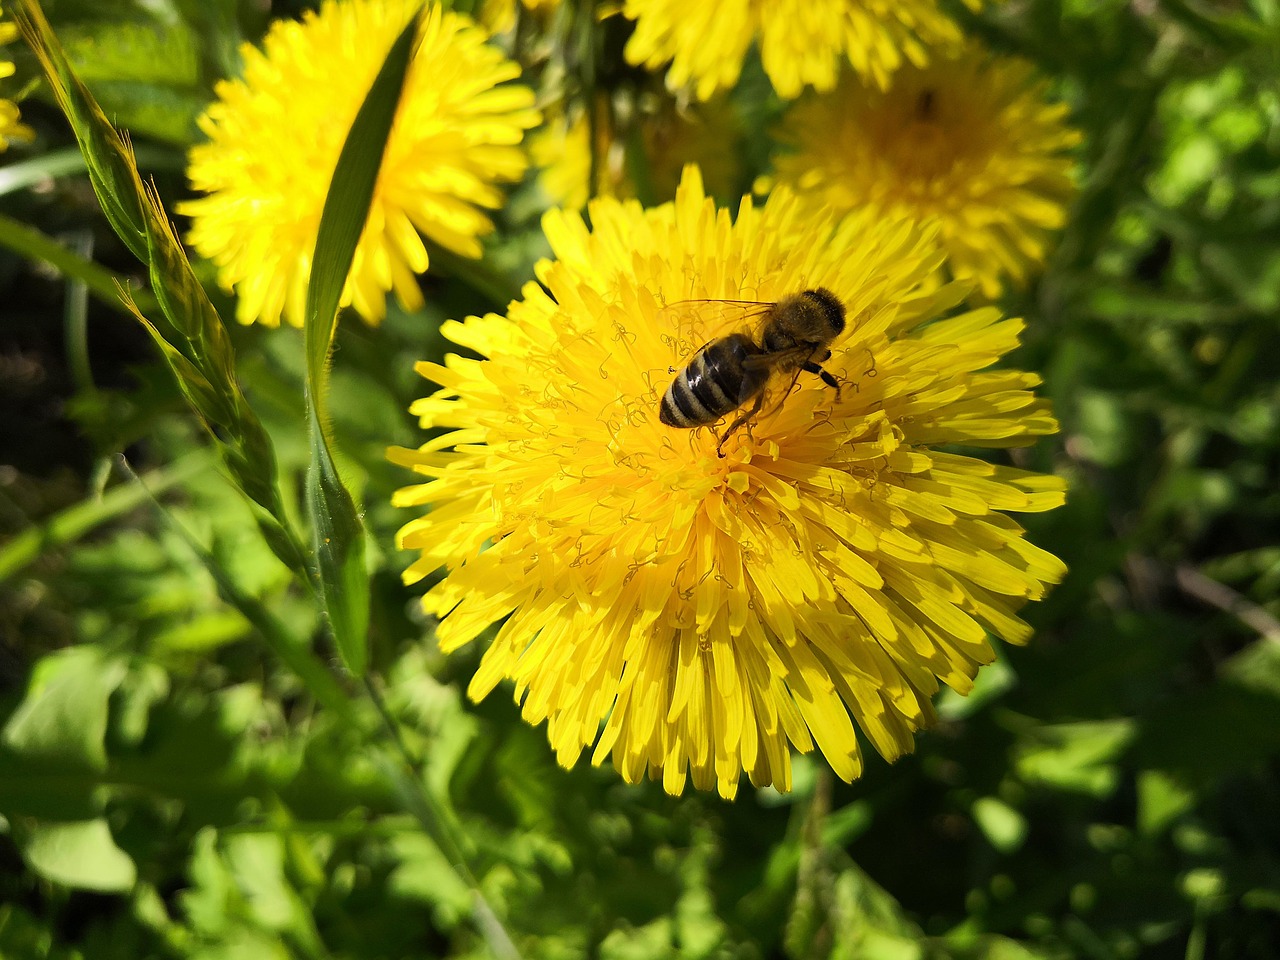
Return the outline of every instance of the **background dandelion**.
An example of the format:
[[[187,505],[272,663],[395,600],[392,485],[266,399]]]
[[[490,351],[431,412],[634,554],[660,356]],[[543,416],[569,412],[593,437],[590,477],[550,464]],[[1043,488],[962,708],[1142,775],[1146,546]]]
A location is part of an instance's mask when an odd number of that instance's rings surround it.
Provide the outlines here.
[[[20,112],[16,104],[8,99],[0,98],[0,151],[6,150],[12,141],[30,141],[34,136],[34,132],[27,126],[20,122]],[[15,26],[8,22],[0,22],[0,47],[4,47],[13,41],[18,33]],[[14,72],[14,64],[7,60],[0,60],[0,79],[12,76]],[[0,17],[4,10],[0,7]]]
[[[783,147],[776,156],[773,182],[791,185],[814,209],[844,211],[871,208],[887,216],[937,223],[953,276],[974,281],[985,298],[997,298],[1006,283],[1022,285],[1045,261],[1054,232],[1063,226],[1075,190],[1073,149],[1080,144],[1080,134],[1068,124],[1068,105],[1051,101],[1046,83],[1035,78],[1029,62],[991,56],[973,48],[958,59],[937,58],[926,67],[900,70],[890,91],[877,90],[848,75],[831,94],[810,96],[789,109],[779,134]]]
[[[637,23],[625,53],[629,61],[657,71],[670,64],[666,79],[673,88],[690,87],[701,101],[735,84],[750,46],[757,43],[766,74],[780,97],[795,98],[807,86],[830,91],[846,63],[878,88],[888,88],[892,74],[906,63],[921,65],[927,61],[930,50],[955,49],[963,38],[958,28],[942,11],[934,0],[901,0],[895,3],[861,0],[785,0],[778,2],[739,0],[711,5],[693,5],[675,0],[626,0],[622,12]]]
[[[200,120],[210,142],[192,149],[189,174],[194,188],[209,195],[179,206],[193,220],[189,239],[198,252],[218,264],[220,284],[238,293],[237,318],[277,325],[281,316],[299,326],[322,204],[346,133],[390,43],[420,5],[412,0],[330,0],[300,23],[278,20],[258,48],[244,47],[244,78],[218,84],[218,99]],[[422,305],[415,275],[428,269],[428,250],[418,235],[466,257],[480,256],[479,238],[493,229],[485,210],[502,204],[501,182],[519,179],[527,165],[519,145],[524,130],[538,123],[530,90],[508,82],[519,75],[519,67],[486,44],[484,33],[466,17],[429,5],[419,43],[386,152],[371,213],[343,298],[371,323],[383,318],[386,292],[393,289],[407,310]]]

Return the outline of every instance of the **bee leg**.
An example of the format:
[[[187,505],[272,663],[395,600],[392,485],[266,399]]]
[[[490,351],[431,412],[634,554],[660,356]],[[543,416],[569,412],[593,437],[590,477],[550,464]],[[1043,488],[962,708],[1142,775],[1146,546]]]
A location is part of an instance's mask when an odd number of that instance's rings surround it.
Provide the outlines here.
[[[730,425],[720,439],[717,446],[717,457],[724,458],[722,448],[732,434],[743,425],[749,422],[752,417],[759,413],[764,401],[764,395],[762,393],[757,395],[755,402],[749,409],[739,414]]]
[[[818,362],[808,361],[801,366],[804,371],[818,375],[826,385],[835,389],[836,393],[835,402],[839,402],[842,385],[839,379],[822,367]]]

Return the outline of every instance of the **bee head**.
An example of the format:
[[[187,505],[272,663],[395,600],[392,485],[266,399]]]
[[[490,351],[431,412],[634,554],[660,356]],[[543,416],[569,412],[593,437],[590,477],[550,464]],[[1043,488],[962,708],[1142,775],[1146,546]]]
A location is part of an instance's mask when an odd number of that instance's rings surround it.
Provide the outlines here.
[[[831,330],[833,336],[842,332],[845,326],[845,309],[842,303],[835,294],[824,288],[815,288],[804,291],[803,296],[819,307]]]

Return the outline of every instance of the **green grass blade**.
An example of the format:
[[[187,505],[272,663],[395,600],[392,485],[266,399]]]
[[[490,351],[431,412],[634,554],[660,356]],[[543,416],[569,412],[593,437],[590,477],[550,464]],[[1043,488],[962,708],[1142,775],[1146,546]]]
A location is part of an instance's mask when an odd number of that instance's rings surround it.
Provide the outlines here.
[[[417,21],[416,17],[404,29],[391,48],[352,125],[337,162],[320,221],[306,304],[308,376],[322,410],[327,376],[326,365],[342,293],[369,210],[386,143],[398,105],[413,46]]]
[[[138,259],[146,262],[146,231],[141,182],[130,148],[111,124],[88,90],[73,72],[62,49],[36,0],[17,0],[11,16],[37,58],[54,95],[70,122],[85,159],[87,171],[104,213],[113,228]]]
[[[291,530],[278,488],[275,453],[267,433],[251,409],[236,378],[234,353],[225,326],[198,280],[157,196],[143,185],[130,145],[113,127],[87,88],[77,77],[36,0],[18,0],[12,17],[37,57],[49,85],[72,126],[81,149],[92,186],[113,229],[148,268],[155,298],[171,329],[165,333],[143,322],[163,353],[191,405],[205,423],[235,482],[259,509],[262,531],[281,560],[306,576],[306,554]]]
[[[126,283],[125,279],[75,252],[39,230],[0,213],[0,245],[12,250],[29,259],[46,263],[69,279],[83,283],[91,294],[106,306],[131,316],[131,312],[121,300],[117,290]],[[130,293],[142,308],[148,310],[158,306],[149,291],[135,289]]]
[[[308,497],[322,597],[337,647],[348,670],[360,677],[368,666],[366,641],[370,599],[364,552],[364,530],[358,511],[334,464],[327,418],[328,360],[342,292],[368,213],[383,154],[410,61],[417,23],[416,16],[398,36],[354,121],[336,166],[320,223],[307,298],[306,321],[307,386],[311,463],[308,473]]]
[[[10,579],[48,550],[70,545],[95,529],[135,509],[150,498],[182,483],[214,465],[210,452],[199,450],[168,467],[154,471],[145,477],[147,491],[137,484],[117,485],[98,497],[77,503],[57,513],[38,525],[26,528],[0,547],[0,582]]]
[[[0,196],[24,190],[69,176],[78,176],[87,173],[86,161],[78,145],[58,149],[0,167]],[[182,155],[172,150],[143,145],[134,150],[135,161],[140,169],[170,173],[181,173],[185,168],[181,161]]]

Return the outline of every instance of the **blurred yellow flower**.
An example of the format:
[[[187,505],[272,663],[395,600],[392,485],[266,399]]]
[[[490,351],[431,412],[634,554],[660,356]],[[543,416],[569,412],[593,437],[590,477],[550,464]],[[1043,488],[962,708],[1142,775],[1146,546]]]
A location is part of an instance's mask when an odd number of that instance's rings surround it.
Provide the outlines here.
[[[882,89],[889,86],[891,75],[905,63],[925,64],[931,49],[957,48],[963,38],[958,26],[939,9],[937,0],[725,0],[715,3],[691,3],[686,0],[624,0],[623,13],[637,23],[625,52],[629,62],[655,70],[669,63],[668,83],[675,88],[692,87],[698,100],[735,85],[751,42],[757,42],[764,69],[780,97],[795,98],[806,85],[821,91],[833,88],[846,61],[862,76]]]
[[[20,122],[20,110],[14,102],[5,98],[0,98],[0,152],[6,150],[11,142],[16,141],[27,142],[33,139],[34,133],[28,126]],[[17,26],[8,22],[0,22],[0,48],[17,38]],[[6,60],[0,60],[0,79],[14,75],[15,68],[13,63]],[[4,12],[0,7],[0,17]]]
[[[738,145],[742,137],[729,103],[719,102],[679,111],[669,110],[659,115],[643,115],[635,119],[644,156],[639,160],[653,198],[663,201],[673,198],[685,164],[699,165],[710,193],[723,196],[732,192],[740,174]],[[555,204],[580,211],[588,202],[592,155],[589,139],[589,124],[584,113],[578,112],[571,122],[562,115],[551,119],[528,139],[532,163],[541,169],[537,181],[548,198]],[[593,195],[629,198],[636,194],[633,176],[635,158],[627,158],[625,140],[601,121],[597,149],[597,184]]]
[[[953,446],[1016,447],[1057,429],[1032,373],[990,367],[1017,344],[1022,324],[986,307],[939,320],[961,294],[948,285],[921,292],[942,258],[917,226],[865,213],[837,221],[804,212],[784,188],[759,207],[744,199],[735,221],[706,196],[696,168],[690,168],[674,202],[656,208],[605,198],[589,204],[590,229],[576,212],[550,211],[543,223],[556,260],[544,261],[509,312],[444,324],[445,336],[487,360],[452,355],[417,369],[440,389],[412,407],[424,427],[444,430],[417,450],[393,449],[390,456],[429,480],[398,492],[397,505],[432,509],[400,530],[400,546],[422,552],[405,576],[412,583],[444,567],[447,574],[424,595],[443,651],[454,651],[501,623],[468,690],[477,700],[510,678],[528,723],[547,721],[548,739],[565,767],[594,743],[593,763],[609,757],[627,781],[660,777],[668,793],[680,793],[690,773],[695,787],[734,796],[744,768],[753,784],[791,787],[790,749],[820,749],[843,780],[857,778],[863,765],[855,725],[889,759],[911,749],[914,732],[929,722],[939,681],[966,693],[979,666],[993,658],[986,631],[1022,643],[1031,633],[1015,611],[1064,574],[1062,562],[1025,541],[1021,527],[1000,511],[1045,511],[1063,502],[1061,481],[953,453]],[[739,308],[703,298],[772,300],[816,286],[835,292],[849,321],[824,367],[845,382],[838,392],[806,373],[718,455],[716,430],[671,428],[659,421],[659,402],[673,374],[703,344],[744,324]]]
[[[776,158],[774,182],[792,187],[807,205],[838,213],[867,206],[885,217],[936,221],[954,277],[975,281],[986,298],[998,297],[1006,280],[1022,285],[1045,261],[1052,233],[1063,225],[1076,188],[1071,152],[1082,138],[1068,123],[1068,106],[1049,101],[1047,86],[1025,61],[991,56],[972,49],[955,59],[935,59],[928,67],[902,69],[889,92],[879,91],[847,75],[834,93],[804,97],[788,111],[779,138],[785,146]]]
[[[479,23],[492,34],[501,34],[513,29],[516,23],[517,0],[483,0],[478,15]],[[546,16],[558,9],[561,0],[519,0],[524,8],[534,14]]]
[[[178,207],[193,218],[190,240],[197,251],[217,264],[219,281],[238,295],[237,319],[277,325],[282,314],[294,325],[302,325],[306,289],[321,212],[336,162],[351,124],[395,37],[422,4],[415,0],[326,0],[318,13],[308,12],[301,22],[277,21],[263,40],[263,50],[244,46],[244,79],[222,82],[200,125],[210,141],[191,150],[189,175],[194,188],[209,195]],[[519,76],[519,67],[486,42],[486,34],[469,19],[428,4],[367,220],[342,300],[372,323],[384,317],[386,292],[392,288],[408,310],[422,304],[415,276],[428,268],[428,254],[419,234],[461,255],[480,256],[479,237],[493,230],[484,208],[496,208],[504,201],[498,182],[519,180],[528,164],[520,144],[524,131],[539,122],[531,90],[503,82]]]

